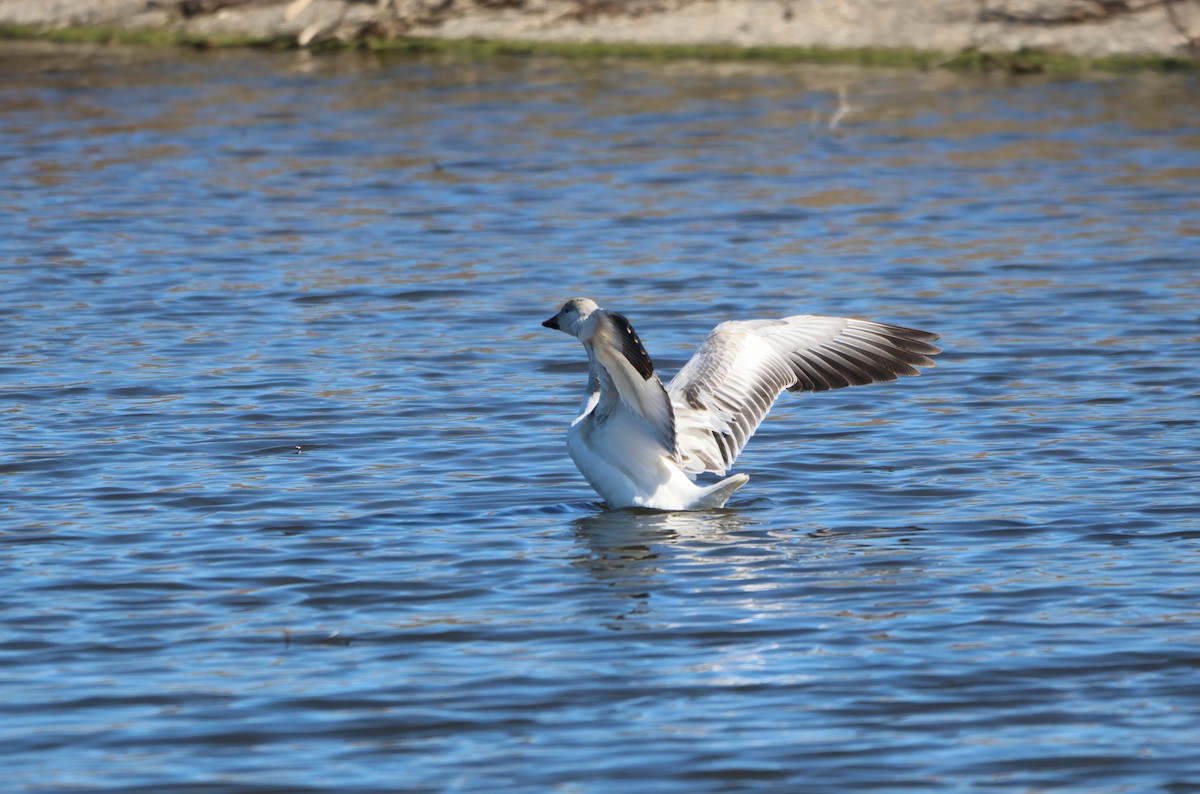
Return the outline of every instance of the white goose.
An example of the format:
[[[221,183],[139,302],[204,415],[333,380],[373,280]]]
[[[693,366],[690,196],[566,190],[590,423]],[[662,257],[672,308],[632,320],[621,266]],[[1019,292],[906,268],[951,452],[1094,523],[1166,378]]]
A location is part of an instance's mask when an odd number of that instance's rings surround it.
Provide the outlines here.
[[[747,474],[735,474],[708,486],[695,482],[700,471],[724,476],[782,391],[820,391],[895,379],[901,375],[919,375],[918,366],[932,366],[938,334],[862,320],[802,314],[781,319],[724,322],[715,328],[692,358],[665,388],[655,373],[652,362],[628,319],[585,298],[573,298],[541,325],[573,335],[583,343],[589,362],[587,391],[580,415],[573,421],[567,435],[568,451],[581,473],[611,508],[636,507],[663,510],[692,510],[723,507],[734,491],[750,479]]]

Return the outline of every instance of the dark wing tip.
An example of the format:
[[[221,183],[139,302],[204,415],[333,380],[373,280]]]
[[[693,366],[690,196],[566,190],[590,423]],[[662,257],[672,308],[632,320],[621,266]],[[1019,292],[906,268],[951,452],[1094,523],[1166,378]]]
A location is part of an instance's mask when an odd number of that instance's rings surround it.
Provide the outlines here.
[[[905,347],[911,352],[933,356],[942,351],[934,343],[942,338],[941,334],[900,326],[881,323],[873,323],[875,332],[886,337],[891,341]]]
[[[625,358],[646,381],[654,375],[654,367],[651,359],[633,328],[628,319],[619,313],[610,311],[607,315],[613,322],[616,331],[620,339],[620,347],[622,354]]]
[[[932,358],[942,351],[933,344],[941,335],[904,327],[865,321],[856,321],[838,337],[808,350],[796,351],[790,358],[796,381],[788,387],[789,391],[824,391],[852,385],[891,381],[901,376],[913,376],[921,374],[919,368],[936,366]]]

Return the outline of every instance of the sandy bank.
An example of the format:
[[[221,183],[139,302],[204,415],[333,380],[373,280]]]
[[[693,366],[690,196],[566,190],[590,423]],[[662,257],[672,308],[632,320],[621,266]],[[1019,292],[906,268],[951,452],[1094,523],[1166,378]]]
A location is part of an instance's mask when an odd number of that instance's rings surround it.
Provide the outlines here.
[[[1196,59],[1200,54],[1200,0],[381,0],[372,3],[359,0],[0,0],[0,23],[10,35],[46,35],[65,30],[107,31],[115,35],[157,33],[167,40],[249,43],[271,41],[305,46],[332,41],[383,41],[411,37],[446,40],[472,39],[564,43],[598,42],[634,45],[702,45],[759,48],[839,50],[886,50],[948,54],[1040,52],[1088,59],[1135,58]]]

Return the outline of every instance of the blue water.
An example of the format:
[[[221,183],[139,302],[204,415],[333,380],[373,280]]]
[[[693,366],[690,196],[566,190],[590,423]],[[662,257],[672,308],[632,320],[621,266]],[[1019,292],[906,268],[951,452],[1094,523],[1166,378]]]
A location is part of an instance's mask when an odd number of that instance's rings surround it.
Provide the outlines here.
[[[1200,785],[1200,89],[1196,75],[1112,75],[1073,80],[791,66],[436,58],[65,48],[3,44],[0,59],[0,787],[10,791],[233,792],[850,792],[1198,792]],[[945,352],[923,377],[817,395],[785,395],[736,466],[752,478],[722,512],[660,514],[604,510],[568,459],[562,437],[583,393],[583,349],[539,324],[574,294],[628,314],[663,373],[673,373],[717,321],[808,312],[862,316],[942,333]]]

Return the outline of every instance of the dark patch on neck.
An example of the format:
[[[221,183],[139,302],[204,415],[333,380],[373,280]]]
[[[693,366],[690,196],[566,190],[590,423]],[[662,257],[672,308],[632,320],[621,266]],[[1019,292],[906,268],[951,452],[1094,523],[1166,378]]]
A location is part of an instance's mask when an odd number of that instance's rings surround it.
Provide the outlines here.
[[[654,367],[652,361],[627,318],[616,312],[608,312],[608,317],[612,320],[620,341],[620,347],[622,354],[626,359],[645,380],[649,380],[654,374]]]

